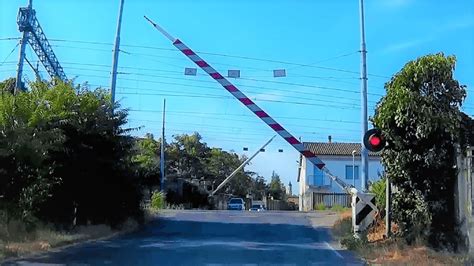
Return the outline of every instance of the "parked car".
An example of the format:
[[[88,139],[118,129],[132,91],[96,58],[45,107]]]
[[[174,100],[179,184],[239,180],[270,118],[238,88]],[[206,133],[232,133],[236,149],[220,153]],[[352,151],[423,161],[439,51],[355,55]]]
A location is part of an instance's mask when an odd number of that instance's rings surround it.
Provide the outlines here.
[[[259,204],[253,204],[249,210],[250,211],[254,211],[261,212],[266,210],[264,206],[265,205]]]
[[[245,203],[243,199],[241,198],[231,198],[228,203],[227,205],[227,209],[230,210],[245,210]]]

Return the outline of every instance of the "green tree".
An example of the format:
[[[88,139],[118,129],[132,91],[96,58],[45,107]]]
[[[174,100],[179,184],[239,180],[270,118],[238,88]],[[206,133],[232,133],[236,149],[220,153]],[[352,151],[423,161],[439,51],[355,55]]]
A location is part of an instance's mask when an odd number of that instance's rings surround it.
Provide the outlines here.
[[[67,109],[62,104],[69,96],[60,94],[57,90],[48,90],[43,86],[40,86],[30,93],[20,93],[14,97],[9,88],[0,95],[0,190],[1,196],[0,207],[12,215],[28,221],[38,209],[40,204],[47,200],[50,196],[52,187],[59,182],[60,178],[55,171],[55,163],[51,156],[52,152],[59,150],[64,139],[64,135],[57,128],[59,122],[66,118]],[[10,79],[2,83],[1,87],[10,86],[4,84],[12,84],[14,80]],[[53,99],[58,99],[55,105],[50,103]],[[62,88],[63,84],[57,86]]]
[[[177,176],[188,179],[193,178],[200,178],[206,176],[206,168],[205,166],[210,155],[210,150],[206,143],[202,142],[202,138],[197,132],[191,135],[182,134],[174,136],[174,140],[167,148],[167,164],[169,167],[168,175]]]
[[[210,155],[206,163],[206,168],[207,178],[211,180],[216,181],[216,183],[220,183],[236,169],[243,161],[237,154],[225,151],[218,148],[212,148],[210,151]]]
[[[236,174],[227,186],[228,186],[230,192],[235,196],[241,197],[245,198],[247,195],[252,193],[252,179],[248,172],[241,171],[240,172]]]
[[[132,162],[138,164],[138,170],[139,174],[143,179],[141,183],[149,189],[150,193],[153,188],[159,185],[161,180],[160,175],[161,171],[160,166],[160,159],[159,155],[160,151],[161,143],[153,139],[153,134],[146,134],[145,138],[138,139],[136,145],[136,149],[132,158]]]
[[[285,187],[283,183],[281,182],[280,177],[278,174],[273,171],[272,173],[271,180],[269,186],[268,192],[270,196],[271,196],[276,200],[282,200],[285,198],[286,194]]]
[[[1,82],[0,83],[0,93],[13,93],[15,88],[16,79],[14,78],[10,78]]]
[[[401,228],[401,233],[409,241],[413,241],[417,237],[427,235],[430,243],[434,246],[448,246],[455,243],[456,231],[454,212],[454,184],[456,176],[456,143],[461,143],[460,134],[460,124],[461,118],[459,109],[466,95],[465,86],[461,86],[453,77],[456,59],[453,55],[447,57],[442,54],[435,54],[422,57],[405,65],[385,86],[387,93],[378,104],[373,119],[374,126],[381,128],[388,142],[388,147],[382,152],[382,161],[385,168],[385,173],[398,188],[393,200],[394,218]]]
[[[109,93],[101,89],[93,90],[80,86],[74,88],[71,84],[59,82],[54,85],[41,82],[30,83],[30,90],[16,94],[4,93],[0,94],[0,175],[0,208],[25,220],[35,216],[43,220],[60,224],[70,224],[75,207],[78,208],[78,223],[105,223],[116,225],[129,217],[141,218],[140,203],[141,197],[138,179],[131,158],[134,140],[123,127],[126,122],[127,113],[116,104],[114,110],[110,102]]]
[[[261,200],[268,194],[268,188],[266,183],[264,177],[257,175],[258,176],[253,179],[252,192],[254,199]]]

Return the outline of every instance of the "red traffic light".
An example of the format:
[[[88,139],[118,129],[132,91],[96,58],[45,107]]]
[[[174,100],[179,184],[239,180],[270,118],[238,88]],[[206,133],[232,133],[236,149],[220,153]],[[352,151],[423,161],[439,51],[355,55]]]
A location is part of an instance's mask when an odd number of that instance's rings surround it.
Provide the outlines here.
[[[364,145],[367,150],[374,152],[378,152],[382,150],[385,147],[386,143],[381,130],[376,128],[375,128],[368,130],[364,135]]]
[[[378,137],[380,136],[373,135],[369,137],[369,142],[371,145],[372,146],[376,146],[380,145],[380,144],[382,140]]]

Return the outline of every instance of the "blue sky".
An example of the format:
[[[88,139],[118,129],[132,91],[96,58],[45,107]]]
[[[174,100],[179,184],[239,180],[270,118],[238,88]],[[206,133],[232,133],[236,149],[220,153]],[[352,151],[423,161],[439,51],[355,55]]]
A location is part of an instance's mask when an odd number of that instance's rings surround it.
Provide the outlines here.
[[[163,98],[167,99],[167,140],[176,134],[199,132],[209,145],[246,154],[242,149],[247,146],[252,153],[275,133],[199,69],[198,76],[183,76],[184,67],[194,67],[191,61],[178,52],[169,41],[144,20],[143,15],[148,16],[193,49],[218,70],[226,74],[229,69],[241,70],[241,78],[232,80],[245,93],[293,134],[305,141],[326,141],[329,134],[337,142],[359,141],[360,137],[359,32],[358,0],[317,1],[263,0],[259,1],[203,0],[199,1],[125,0],[122,33],[122,41],[116,97],[124,107],[131,109],[129,127],[143,127],[135,134],[142,135],[149,132],[159,136]],[[429,53],[442,52],[457,55],[456,79],[469,87],[464,110],[469,114],[474,114],[474,97],[470,96],[474,81],[474,2],[470,0],[433,1],[427,0],[365,0],[369,85],[369,114],[373,113],[375,104],[384,94],[383,84],[408,61]],[[68,78],[75,78],[76,83],[87,82],[94,86],[108,87],[119,0],[96,1],[92,0],[70,1],[52,0],[42,1],[34,0],[33,4],[40,22]],[[291,181],[296,192],[297,154],[283,139],[276,139],[253,162],[249,168],[269,178],[273,170],[279,173],[286,184]],[[0,0],[0,39],[20,37],[15,20],[19,6],[26,6],[27,1]],[[15,75],[18,48],[10,55],[18,40],[0,40],[0,80]],[[272,69],[287,69],[287,78],[272,78]],[[29,47],[26,54],[28,59],[36,64],[37,58]],[[34,79],[33,73],[26,64],[25,78]],[[46,72],[40,67],[43,78],[48,78]]]

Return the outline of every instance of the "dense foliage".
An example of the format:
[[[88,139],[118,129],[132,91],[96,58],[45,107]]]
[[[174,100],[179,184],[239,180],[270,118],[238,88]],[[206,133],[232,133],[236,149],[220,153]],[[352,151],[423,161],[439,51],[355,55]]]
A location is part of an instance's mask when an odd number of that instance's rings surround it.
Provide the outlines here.
[[[382,178],[370,184],[369,191],[374,194],[375,194],[376,205],[379,211],[380,218],[385,216],[386,192],[386,178]]]
[[[182,203],[193,201],[193,206],[196,207],[203,205],[208,204],[207,200],[208,192],[215,188],[240,165],[246,160],[246,156],[240,156],[234,152],[223,151],[222,149],[209,147],[198,133],[190,135],[176,135],[172,141],[166,145],[166,167],[167,183],[174,183],[176,179],[195,180],[207,184],[207,188],[190,186],[189,182],[185,184],[186,195],[183,197],[177,197],[174,191],[167,189],[167,199],[172,203]],[[219,192],[241,197],[252,195],[254,199],[261,199],[269,194],[270,186],[267,185],[263,177],[249,171],[239,171]],[[278,186],[279,190],[276,199],[282,199],[285,190],[280,181]]]
[[[241,164],[245,161],[246,156],[240,156],[232,151],[224,151],[219,148],[209,147],[198,133],[177,135],[165,146],[166,160],[165,168],[167,184],[166,195],[167,201],[172,204],[192,203],[192,207],[202,207],[209,204],[208,199],[208,193],[215,188]],[[272,196],[276,199],[284,199],[285,189],[277,174],[273,174],[271,183],[267,185],[263,177],[249,171],[239,171],[219,192],[241,197],[252,195],[254,199],[262,199],[266,196]],[[139,140],[136,154],[132,159],[141,165],[147,185],[151,190],[156,190],[159,186],[159,164],[160,160],[159,148],[162,142],[154,140],[150,133],[144,138]],[[182,193],[178,193],[180,185],[179,180],[185,182],[182,186]]]
[[[130,158],[135,142],[122,127],[126,122],[127,113],[117,108],[113,110],[108,93],[100,89],[92,91],[82,87],[73,88],[72,85],[60,82],[54,86],[40,82],[30,84],[30,91],[12,94],[9,88],[10,80],[0,84],[0,209],[13,218],[28,221],[34,217],[60,225],[70,225],[76,215],[78,224],[93,223],[103,223],[117,225],[129,217],[141,218],[140,208],[141,192],[135,169]]]
[[[277,173],[273,172],[271,178],[271,180],[269,186],[269,195],[273,197],[273,198],[277,200],[281,200],[286,198],[286,190],[284,184],[281,182],[280,177]]]
[[[74,224],[109,224],[115,227],[130,217],[139,220],[143,218],[140,203],[144,200],[151,200],[154,205],[164,206],[165,195],[155,192],[160,190],[160,154],[161,140],[156,141],[150,133],[143,138],[134,138],[129,134],[132,129],[125,129],[128,114],[116,104],[112,106],[108,92],[101,89],[92,90],[83,86],[74,87],[70,84],[58,82],[54,85],[41,82],[31,83],[29,91],[13,94],[14,78],[0,83],[0,215],[9,219],[21,220],[33,226],[38,221],[49,222],[66,229]],[[166,164],[165,171],[167,178],[166,200],[172,204],[190,203],[192,208],[209,205],[208,193],[215,188],[247,158],[238,154],[206,146],[199,133],[189,135],[176,135],[172,141],[166,145]],[[240,171],[220,192],[242,197],[252,194],[255,199],[261,199],[269,194],[280,200],[284,195],[284,187],[275,173],[271,184],[267,185],[263,177],[248,171]]]
[[[446,246],[455,248],[456,228],[454,213],[454,187],[456,175],[456,145],[464,142],[460,128],[461,114],[459,109],[466,95],[465,87],[461,85],[454,79],[455,57],[436,54],[422,57],[405,65],[385,86],[387,94],[378,104],[373,118],[374,126],[381,128],[388,142],[388,147],[383,151],[382,160],[386,174],[398,189],[394,194],[393,203],[394,220],[399,224],[402,234],[409,242],[418,237],[426,237],[433,246]]]
[[[162,192],[158,192],[154,191],[151,197],[151,207],[156,210],[162,209],[165,208],[166,202],[166,197],[164,193]]]
[[[137,169],[138,173],[141,178],[141,183],[144,187],[148,189],[148,196],[150,196],[153,191],[158,189],[160,184],[161,176],[160,163],[160,159],[158,155],[161,145],[159,141],[154,140],[152,134],[146,134],[144,138],[139,138],[136,142],[134,154],[132,157],[132,162],[138,165]]]

